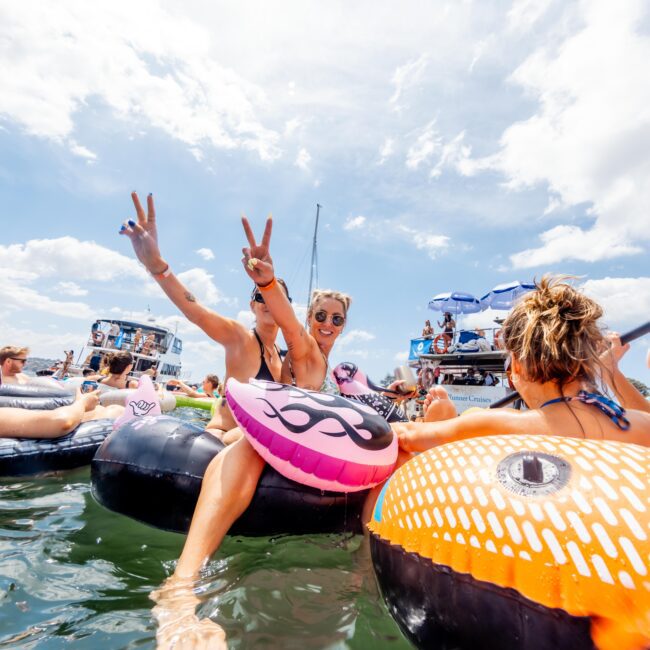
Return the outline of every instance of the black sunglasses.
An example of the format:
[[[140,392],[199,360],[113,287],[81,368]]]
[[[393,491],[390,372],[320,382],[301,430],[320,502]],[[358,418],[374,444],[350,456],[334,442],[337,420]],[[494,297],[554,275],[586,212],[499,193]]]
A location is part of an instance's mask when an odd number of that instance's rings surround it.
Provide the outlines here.
[[[265,304],[264,298],[262,294],[259,292],[253,293],[252,300],[261,304]],[[287,297],[288,301],[292,304],[292,298],[288,296]]]
[[[345,322],[345,317],[339,314],[331,315],[331,321],[334,326],[341,327]],[[317,322],[322,323],[326,322],[328,317],[328,313],[324,311],[318,311],[314,313],[314,317]]]
[[[26,358],[21,358],[11,357],[11,359],[15,361],[19,361],[25,363],[26,363],[28,359]]]

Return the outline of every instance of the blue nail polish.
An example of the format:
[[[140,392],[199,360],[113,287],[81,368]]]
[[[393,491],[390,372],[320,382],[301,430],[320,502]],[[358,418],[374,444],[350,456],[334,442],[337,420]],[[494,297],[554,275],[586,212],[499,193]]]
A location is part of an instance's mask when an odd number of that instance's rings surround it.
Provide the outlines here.
[[[149,193],[149,197],[152,197],[153,195],[153,193]]]
[[[135,225],[135,221],[131,220],[128,220],[128,224],[130,227],[134,227]]]
[[[126,226],[122,225],[120,229],[120,232],[122,232],[126,230]]]

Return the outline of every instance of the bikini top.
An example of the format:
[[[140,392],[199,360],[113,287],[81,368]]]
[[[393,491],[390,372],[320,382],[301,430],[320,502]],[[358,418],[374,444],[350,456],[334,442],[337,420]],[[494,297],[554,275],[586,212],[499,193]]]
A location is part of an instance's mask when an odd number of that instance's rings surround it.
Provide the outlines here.
[[[611,419],[614,424],[620,429],[624,431],[628,430],[630,426],[630,422],[625,416],[625,409],[614,401],[600,394],[587,392],[582,389],[576,396],[564,396],[549,400],[540,406],[540,409],[554,403],[575,401],[594,406]]]
[[[261,361],[259,369],[254,379],[260,380],[271,381],[275,381],[275,380],[267,364],[264,354],[264,346],[259,335],[255,329],[253,329],[256,338],[260,346]],[[274,346],[281,359],[281,353],[276,343]]]

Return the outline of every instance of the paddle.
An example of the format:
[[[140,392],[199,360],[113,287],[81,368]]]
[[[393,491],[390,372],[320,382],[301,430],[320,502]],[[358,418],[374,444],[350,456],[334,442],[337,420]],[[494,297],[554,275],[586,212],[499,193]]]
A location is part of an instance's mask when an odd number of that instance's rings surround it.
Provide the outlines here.
[[[620,338],[622,345],[626,344],[649,333],[650,333],[650,320],[642,325],[623,334]],[[503,407],[511,403],[520,398],[519,392],[515,391],[492,403],[488,408],[493,409]]]

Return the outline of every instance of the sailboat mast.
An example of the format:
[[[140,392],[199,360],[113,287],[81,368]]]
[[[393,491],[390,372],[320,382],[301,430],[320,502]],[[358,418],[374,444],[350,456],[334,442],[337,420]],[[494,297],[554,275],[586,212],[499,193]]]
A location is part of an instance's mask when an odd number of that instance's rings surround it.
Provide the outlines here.
[[[319,216],[321,205],[317,203],[317,208],[313,238],[309,284],[307,309],[310,309],[312,290],[314,278],[316,279],[316,284],[318,284],[318,270],[317,247],[317,236],[319,220]]]

